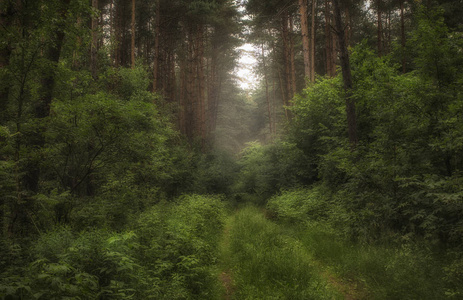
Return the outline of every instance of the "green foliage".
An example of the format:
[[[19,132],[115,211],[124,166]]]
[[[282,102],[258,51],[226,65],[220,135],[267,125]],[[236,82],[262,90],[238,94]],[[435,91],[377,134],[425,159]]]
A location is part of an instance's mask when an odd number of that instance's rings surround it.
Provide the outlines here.
[[[344,105],[340,93],[341,82],[338,77],[333,79],[325,78],[318,78],[316,83],[307,87],[303,92],[295,97],[291,109],[294,114],[294,118],[291,124],[290,139],[298,148],[302,150],[306,159],[303,166],[308,170],[310,178],[312,182],[318,179],[320,170],[320,156],[328,152],[345,143],[344,136],[346,131],[345,127],[346,119]]]
[[[461,207],[455,204],[461,202],[460,188],[462,164],[462,130],[458,117],[461,113],[461,77],[456,70],[462,67],[461,41],[457,36],[448,33],[439,10],[427,10],[422,8],[417,19],[418,25],[411,38],[416,46],[414,60],[417,70],[407,74],[399,74],[397,66],[392,64],[388,57],[379,58],[364,42],[353,48],[351,54],[352,74],[354,83],[353,96],[356,102],[359,143],[354,152],[347,142],[345,108],[340,96],[339,76],[334,79],[320,79],[295,98],[293,109],[294,117],[291,139],[302,150],[315,174],[332,193],[328,194],[329,203],[336,203],[335,208],[339,212],[340,230],[354,237],[368,240],[423,237],[435,243],[450,242],[455,245],[462,242],[456,237],[461,230],[461,224],[456,216],[461,214]]]
[[[172,207],[158,206],[148,211],[141,216],[138,222],[136,231],[140,239],[140,260],[158,275],[162,279],[161,286],[161,291],[158,297],[164,299],[214,299],[218,294],[219,290],[216,271],[214,266],[217,259],[217,244],[224,222],[224,206],[220,197],[192,195],[181,197]]]
[[[383,245],[376,243],[366,244],[351,241],[339,228],[343,226],[353,226],[359,220],[349,220],[353,215],[341,209],[325,195],[326,191],[321,185],[312,189],[304,189],[288,191],[272,198],[267,206],[271,213],[277,220],[293,230],[306,249],[313,254],[315,259],[332,269],[342,277],[357,282],[367,290],[369,294],[366,298],[379,299],[441,299],[451,290],[457,295],[459,291],[454,284],[461,279],[455,269],[460,261],[452,259],[450,265],[442,256],[441,252],[432,250],[425,241],[416,242],[408,241],[400,246],[396,244]],[[445,272],[449,278],[443,278]],[[454,289],[446,288],[452,286]]]
[[[241,168],[234,189],[238,200],[251,200],[260,203],[266,200],[281,189],[288,188],[304,183],[310,180],[310,174],[300,164],[305,159],[300,150],[296,148],[294,144],[286,142],[276,142],[269,145],[263,146],[256,142],[250,143],[248,147],[243,150],[239,163]]]
[[[440,299],[445,297],[444,286],[446,282],[442,280],[444,263],[440,259],[438,254],[434,254],[422,244],[406,245],[401,248],[384,246],[364,245],[347,241],[338,235],[334,229],[318,224],[313,224],[300,233],[304,245],[314,254],[315,258],[332,268],[342,277],[355,281],[364,286],[370,295],[366,298],[379,299]]]
[[[326,202],[322,200],[324,198],[321,196],[325,191],[320,186],[315,188],[305,189],[298,188],[287,191],[283,191],[281,194],[273,196],[268,202],[266,207],[271,213],[273,215],[280,220],[291,223],[302,224],[308,221],[317,220],[325,220],[331,212],[330,213],[330,208]]]
[[[43,235],[37,242],[34,248],[34,261],[30,263],[23,277],[16,278],[8,277],[3,281],[1,291],[4,296],[13,295],[28,299],[98,298],[111,299],[130,299],[143,297],[148,287],[155,283],[153,278],[147,276],[141,266],[137,264],[131,256],[131,252],[138,246],[134,243],[135,235],[130,232],[119,234],[96,230],[82,233],[76,236],[65,228],[59,228],[54,231]]]
[[[0,276],[0,296],[18,297],[22,299],[63,299],[68,298],[97,299],[217,299],[219,291],[215,266],[217,258],[217,246],[224,222],[224,207],[221,197],[191,195],[182,197],[173,205],[158,204],[140,216],[136,222],[133,231],[113,232],[100,229],[94,229],[75,234],[68,228],[58,228],[43,235],[33,244],[31,263],[20,273],[13,273],[14,269],[6,269]]]
[[[196,166],[196,172],[194,172],[194,181],[193,190],[197,193],[205,194],[209,193],[214,194],[219,194],[230,195],[232,191],[231,187],[237,175],[238,167],[236,160],[232,155],[224,151],[215,150],[201,156]]]
[[[68,191],[73,196],[101,196],[90,201],[80,200],[84,203],[63,199],[66,203],[59,202],[55,204],[67,207],[56,216],[56,221],[68,221],[70,212],[75,209],[80,210],[75,217],[80,219],[84,216],[83,211],[93,208],[101,212],[102,217],[108,220],[108,225],[122,227],[127,221],[127,209],[136,212],[155,202],[161,186],[169,183],[174,172],[173,159],[169,152],[169,141],[176,136],[168,124],[167,117],[161,116],[153,102],[154,95],[145,91],[147,82],[141,83],[141,77],[146,78],[146,72],[139,68],[132,70],[120,69],[122,96],[127,98],[120,99],[112,93],[104,92],[82,95],[73,100],[65,99],[53,101],[52,109],[54,113],[50,119],[46,137],[48,143],[42,150],[45,158],[42,162],[42,170],[47,171],[43,194],[50,199],[50,192],[55,189],[58,180],[58,192]],[[100,209],[95,207],[91,202],[98,202]],[[100,208],[108,208],[107,216]],[[89,213],[87,217],[94,218]]]
[[[147,70],[142,66],[138,66],[134,69],[126,68],[120,68],[117,73],[118,78],[116,81],[116,90],[122,99],[129,100],[135,97],[145,94],[144,96],[146,97],[148,88],[150,82]],[[147,96],[152,98],[154,96]]]

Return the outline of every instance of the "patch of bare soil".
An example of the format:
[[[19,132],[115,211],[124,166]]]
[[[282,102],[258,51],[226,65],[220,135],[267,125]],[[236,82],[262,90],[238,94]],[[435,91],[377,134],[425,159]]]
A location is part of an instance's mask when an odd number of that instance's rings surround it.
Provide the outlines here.
[[[234,293],[234,288],[232,278],[229,272],[230,271],[224,271],[220,274],[219,278],[225,290],[225,292],[224,299],[229,300],[231,300]]]
[[[369,299],[368,294],[363,284],[359,282],[348,280],[343,279],[333,274],[326,269],[321,275],[328,281],[328,283],[332,286],[343,295],[345,300],[363,300]]]

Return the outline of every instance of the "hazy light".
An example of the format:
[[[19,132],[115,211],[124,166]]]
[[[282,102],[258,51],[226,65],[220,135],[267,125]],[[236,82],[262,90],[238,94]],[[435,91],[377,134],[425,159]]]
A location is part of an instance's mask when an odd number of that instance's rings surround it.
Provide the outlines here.
[[[240,52],[240,57],[237,65],[234,72],[237,78],[240,87],[245,90],[251,90],[255,88],[257,84],[257,77],[253,70],[254,66],[258,63],[255,57],[255,50],[252,44],[247,43],[237,48]]]

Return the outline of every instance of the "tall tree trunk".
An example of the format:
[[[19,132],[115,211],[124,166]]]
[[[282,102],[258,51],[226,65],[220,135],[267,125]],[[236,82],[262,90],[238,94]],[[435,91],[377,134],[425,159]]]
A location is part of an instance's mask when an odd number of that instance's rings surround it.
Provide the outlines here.
[[[134,68],[135,68],[135,29],[136,17],[135,19],[136,0],[132,0],[132,12],[131,17],[132,15],[131,22],[131,67]]]
[[[92,75],[92,76],[95,80],[97,77],[97,63],[98,41],[98,17],[99,16],[96,15],[92,16],[91,27],[91,33],[92,37],[91,50],[90,57],[91,55],[90,63],[90,67]],[[96,13],[97,9],[98,11],[98,0],[92,0],[92,7]]]
[[[49,116],[50,112],[50,106],[52,101],[55,84],[55,77],[56,67],[60,58],[61,50],[65,35],[65,26],[67,15],[67,10],[69,6],[70,0],[61,0],[60,2],[59,15],[57,16],[60,20],[57,26],[53,32],[52,39],[44,53],[46,59],[51,63],[51,67],[47,67],[47,69],[43,71],[41,82],[40,95],[34,111],[36,118],[43,119]],[[34,193],[38,191],[39,176],[40,172],[39,166],[39,162],[35,160],[30,160],[28,164],[24,182],[26,189]],[[46,129],[42,127],[32,142],[35,148],[39,149],[43,147],[45,142],[43,133]]]
[[[150,59],[151,41],[151,37],[150,35],[146,35],[144,39],[144,58],[147,63]],[[147,30],[149,32],[151,32],[151,22],[148,22],[147,27],[148,27]]]
[[[174,102],[176,97],[176,85],[175,60],[174,45],[173,47],[174,42],[172,42],[171,48],[168,57],[168,62],[169,68],[168,73],[169,77],[168,81],[169,85],[168,89],[167,98],[172,102]]]
[[[0,78],[0,125],[5,124],[8,118],[7,109],[9,100],[10,86],[11,85],[7,84],[10,80],[7,70]],[[10,228],[12,213],[12,207],[11,200],[7,199],[10,197],[2,197],[1,208],[2,206],[2,232],[4,238],[9,238],[11,235],[11,226]],[[0,71],[8,67],[10,62],[11,48],[10,40],[6,39],[3,44],[0,44]],[[13,15],[13,6],[11,1],[8,1],[4,10],[0,10],[0,28],[9,29]],[[17,197],[20,197],[21,193],[20,194],[19,176],[20,172],[19,167],[19,157],[15,156],[16,168],[15,172],[17,192],[16,190]],[[19,141],[19,133],[17,139]]]
[[[289,99],[292,99],[296,93],[297,88],[296,87],[296,78],[295,57],[294,50],[293,29],[293,17],[289,15],[289,47],[290,57],[291,77],[291,98]]]
[[[155,51],[154,55],[153,74],[153,92],[157,92],[158,80],[158,72],[159,64],[160,36],[160,23],[161,19],[160,12],[160,7],[161,3],[160,0],[156,0],[155,22],[155,31],[154,29],[155,38],[154,51]]]
[[[381,0],[377,0],[377,37],[378,41],[377,42],[378,52],[378,56],[381,57],[383,48],[382,45],[382,15]]]
[[[110,0],[109,15],[109,21],[110,27],[109,25],[110,41],[111,45],[110,52],[111,61],[113,66],[115,65],[116,53],[116,40],[115,29],[117,25],[115,21],[114,2],[114,0]]]
[[[287,103],[288,101],[286,97],[287,97],[287,94],[285,92],[283,80],[281,73],[281,71],[278,71],[280,85],[280,89],[282,94],[282,100],[284,107],[284,109],[286,120],[289,120],[289,113],[287,107],[288,106]]]
[[[50,105],[52,100],[54,85],[55,87],[55,68],[60,58],[61,50],[65,35],[65,28],[64,28],[67,16],[67,10],[69,6],[70,0],[60,0],[61,6],[59,13],[60,22],[55,31],[52,38],[53,40],[48,44],[49,46],[45,53],[46,58],[53,64],[52,71],[46,70],[42,78],[41,83],[41,93],[40,98],[35,108],[35,113],[36,117],[40,118],[44,118],[49,116],[50,110]]]
[[[268,83],[267,71],[266,64],[266,60],[264,47],[264,43],[262,42],[261,47],[263,66],[263,70],[265,85],[266,99],[268,114],[269,127],[270,133],[271,138],[272,136],[273,131],[272,128],[272,118],[270,104],[269,90]]]
[[[187,138],[188,138],[190,142],[193,142],[196,130],[195,123],[196,101],[196,92],[194,88],[196,80],[196,73],[195,71],[196,67],[195,50],[193,32],[193,28],[189,28],[187,46],[188,44],[187,59],[187,85],[186,94],[187,92],[186,101],[186,126],[185,126]]]
[[[120,1],[115,5],[114,28],[115,33],[114,44],[115,42],[114,49],[114,65],[117,69],[122,63],[122,18],[123,20],[122,13],[122,5]]]
[[[348,132],[349,136],[349,140],[353,149],[355,148],[358,142],[356,116],[355,102],[352,96],[352,89],[353,85],[350,64],[348,51],[345,39],[345,35],[344,28],[342,24],[341,15],[341,11],[339,5],[338,0],[332,0],[334,7],[335,21],[340,51],[340,60],[342,71],[344,85],[346,106],[347,120]]]
[[[388,28],[387,37],[387,53],[390,53],[391,49],[392,41],[392,33],[391,10],[389,9],[387,13],[387,30]]]
[[[1,78],[0,89],[0,126],[6,119],[6,109],[8,104],[9,98],[10,85],[6,84],[9,80],[7,71]],[[6,42],[0,44],[0,69],[8,68],[10,60],[11,50],[11,45],[9,40],[4,41]],[[4,10],[0,10],[0,28],[8,28],[11,23],[11,19],[13,15],[13,6],[11,1],[8,1]]]
[[[180,132],[186,136],[186,102],[185,102],[187,95],[187,60],[185,54],[180,61],[179,66],[180,67],[179,74],[180,87],[179,90],[178,105],[179,109],[178,116],[178,127]],[[184,49],[184,53],[188,53],[187,46],[186,48],[185,43],[183,43],[182,48]]]
[[[311,29],[310,48],[311,46],[310,55],[310,61],[311,59],[310,66],[310,81],[313,82],[315,81],[315,16],[316,0],[312,0],[311,9]]]
[[[331,20],[330,13],[329,0],[325,0],[325,66],[326,74],[330,77],[334,76],[334,74],[332,74],[332,48],[331,27]]]
[[[346,23],[345,28],[346,26],[345,33],[345,38],[346,44],[349,48],[350,44],[351,34],[351,23],[349,6],[350,5],[346,4],[345,9]]]
[[[401,29],[401,40],[402,60],[402,72],[405,73],[406,71],[405,49],[406,41],[405,34],[405,30],[404,11],[404,0],[400,0],[400,9]]]
[[[197,44],[198,54],[197,52],[198,68],[197,72],[198,80],[198,114],[197,121],[199,124],[199,130],[198,137],[200,137],[202,150],[205,151],[206,134],[205,127],[206,129],[205,106],[206,85],[204,67],[205,38],[204,33],[204,28],[201,24],[198,29]]]
[[[218,81],[217,74],[217,68],[218,48],[216,43],[212,43],[211,48],[211,56],[209,60],[209,69],[208,92],[208,117],[207,117],[210,121],[209,125],[207,129],[207,133],[210,141],[214,140],[214,132],[216,124],[216,110],[217,92],[218,94],[217,85]]]
[[[276,125],[277,122],[276,119],[276,81],[275,76],[272,76],[272,98],[272,111],[273,129],[273,133],[275,137],[277,132]]]
[[[286,92],[286,101],[285,105],[288,105],[289,101],[292,97],[291,72],[290,46],[288,24],[289,21],[288,14],[286,11],[282,13],[281,21],[282,25],[282,31],[281,29],[282,34],[283,46],[283,55],[284,55],[283,59],[284,63],[285,73]]]
[[[307,4],[308,6],[307,0],[299,0],[299,8],[301,27],[302,40],[302,44],[304,64],[304,73],[305,77],[311,80],[311,66],[310,53],[309,32],[308,23]]]
[[[337,35],[335,34],[331,31],[331,41],[330,46],[331,56],[331,60],[330,58],[331,63],[330,67],[331,69],[330,73],[331,73],[333,77],[336,76],[336,72],[337,54]],[[331,20],[331,24],[335,24],[335,18],[334,13],[332,13]],[[336,25],[331,25],[334,26]]]

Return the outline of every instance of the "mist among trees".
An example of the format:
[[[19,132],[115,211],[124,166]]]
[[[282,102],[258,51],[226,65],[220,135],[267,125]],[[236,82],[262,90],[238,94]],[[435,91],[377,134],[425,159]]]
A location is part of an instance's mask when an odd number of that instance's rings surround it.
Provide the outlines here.
[[[1,0],[0,13],[0,299],[460,299],[463,295],[463,6],[460,0],[417,1],[395,0],[356,1],[322,0]],[[245,43],[255,61],[253,78],[240,78],[238,72]],[[253,80],[247,89],[240,83]]]

